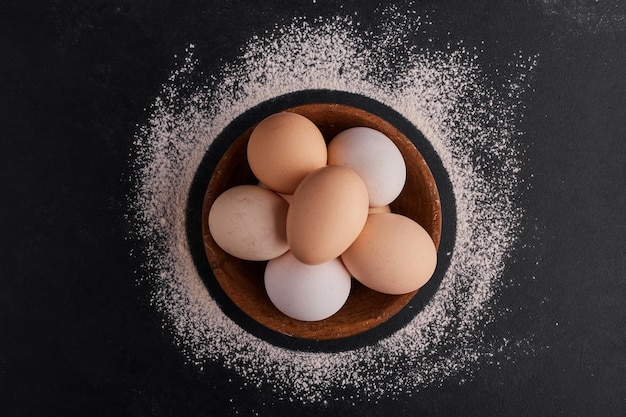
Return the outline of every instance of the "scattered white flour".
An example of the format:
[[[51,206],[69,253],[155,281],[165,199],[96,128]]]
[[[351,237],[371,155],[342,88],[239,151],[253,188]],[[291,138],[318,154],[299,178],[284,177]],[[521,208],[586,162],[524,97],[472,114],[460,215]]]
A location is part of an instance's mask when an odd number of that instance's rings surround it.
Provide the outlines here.
[[[263,36],[254,37],[242,50],[241,59],[223,68],[220,74],[201,85],[195,81],[201,73],[190,44],[186,57],[174,71],[151,108],[151,116],[137,134],[132,161],[134,187],[130,199],[133,238],[142,240],[145,259],[138,277],[152,289],[151,302],[163,314],[165,326],[186,358],[201,369],[207,364],[222,366],[238,373],[252,385],[275,391],[276,397],[301,402],[323,402],[350,392],[350,397],[368,401],[413,393],[430,384],[437,384],[452,376],[467,378],[476,363],[490,360],[510,342],[503,339],[498,347],[483,341],[482,327],[494,317],[488,306],[520,229],[523,211],[515,196],[520,185],[521,153],[516,126],[521,114],[520,94],[529,87],[527,77],[535,64],[533,57],[511,56],[510,74],[495,77],[477,64],[480,51],[453,44],[442,50],[429,50],[429,42],[417,46],[405,34],[424,30],[426,23],[418,15],[403,19],[387,10],[387,21],[377,33],[364,33],[352,17],[310,21],[298,19]],[[419,129],[432,144],[449,175],[456,203],[456,239],[448,269],[433,299],[406,326],[374,345],[337,353],[301,352],[275,346],[244,331],[221,311],[198,275],[187,242],[185,227],[188,192],[199,165],[212,142],[235,118],[260,103],[284,94],[311,89],[335,90],[363,95],[393,108]]]
[[[626,28],[626,8],[623,0],[572,0],[568,1],[554,0],[535,0],[540,6],[546,15],[560,17],[566,21],[569,30],[594,33],[607,33],[624,31]]]

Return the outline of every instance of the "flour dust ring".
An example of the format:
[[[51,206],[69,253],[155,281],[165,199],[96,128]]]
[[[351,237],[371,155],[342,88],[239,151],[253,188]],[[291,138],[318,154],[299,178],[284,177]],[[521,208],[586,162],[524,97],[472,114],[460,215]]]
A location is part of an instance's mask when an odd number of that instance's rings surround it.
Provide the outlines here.
[[[518,342],[509,336],[484,341],[485,324],[498,319],[491,308],[502,276],[523,224],[524,208],[518,197],[524,160],[518,127],[523,115],[522,94],[530,88],[528,76],[536,64],[535,57],[517,53],[494,62],[495,68],[484,68],[476,63],[481,51],[456,44],[439,50],[406,24],[417,23],[429,37],[423,20],[395,20],[392,15],[383,36],[369,37],[349,18],[323,19],[313,22],[300,19],[250,40],[242,49],[241,60],[227,65],[217,74],[203,76],[192,45],[164,84],[136,136],[130,161],[132,175],[129,196],[129,238],[137,244],[135,250],[138,259],[137,278],[182,356],[200,371],[217,367],[239,374],[248,385],[272,392],[277,397],[305,403],[325,401],[346,391],[366,400],[406,395],[457,376],[460,382],[482,364],[495,361],[499,355],[509,355]],[[330,102],[345,94],[370,98],[397,113],[426,139],[433,153],[416,144],[433,168],[439,159],[451,189],[440,191],[440,196],[452,195],[454,203],[441,206],[454,211],[443,216],[455,220],[453,248],[444,254],[449,261],[438,288],[427,303],[410,319],[376,339],[355,342],[350,346],[289,346],[258,329],[247,330],[245,321],[226,315],[203,280],[211,273],[194,260],[194,239],[188,236],[188,209],[203,175],[207,176],[229,143],[222,135],[230,125],[235,133],[275,109],[269,105],[277,98],[285,98],[285,107],[310,101],[305,93],[293,103],[288,99],[302,91],[328,95]],[[401,128],[403,121],[379,115]],[[407,59],[396,63],[399,48]]]
[[[455,230],[454,201],[451,185],[444,167],[429,142],[411,123],[392,109],[372,99],[360,95],[328,90],[310,90],[293,93],[264,102],[237,117],[216,137],[199,166],[190,190],[187,209],[187,233],[190,249],[197,269],[211,295],[219,305],[224,313],[245,330],[275,345],[291,349],[328,352],[353,349],[360,346],[371,344],[389,335],[409,322],[423,307],[433,295],[442,279],[449,262],[454,243]],[[311,103],[331,103],[342,104],[359,108],[384,119],[404,133],[424,157],[433,175],[439,191],[443,214],[443,221],[437,268],[432,278],[401,311],[385,322],[370,330],[356,335],[334,340],[307,340],[275,332],[252,319],[238,308],[219,285],[208,264],[202,241],[201,210],[206,187],[221,157],[237,137],[251,126],[269,115],[288,108]],[[263,263],[250,263],[257,275],[262,276]]]

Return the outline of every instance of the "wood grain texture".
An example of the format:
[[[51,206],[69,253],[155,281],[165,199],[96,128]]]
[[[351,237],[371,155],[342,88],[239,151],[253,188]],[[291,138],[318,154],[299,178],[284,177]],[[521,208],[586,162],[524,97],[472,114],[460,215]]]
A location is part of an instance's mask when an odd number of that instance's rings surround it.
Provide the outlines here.
[[[318,340],[329,340],[352,336],[373,328],[386,321],[399,311],[412,299],[416,292],[400,295],[387,295],[368,289],[353,279],[353,286],[348,300],[339,312],[323,321],[305,322],[290,318],[274,307],[266,293],[263,280],[265,262],[255,262],[240,260],[224,252],[214,241],[208,229],[208,213],[213,202],[222,192],[236,185],[258,183],[247,164],[246,153],[247,142],[254,126],[252,126],[235,140],[220,160],[208,185],[203,204],[202,220],[203,238],[206,255],[216,279],[229,298],[244,312],[259,323],[277,332],[299,338]],[[354,107],[338,104],[319,103],[303,105],[285,110],[300,114],[312,120],[319,128],[327,141],[340,132],[351,127],[363,126],[373,128],[387,135],[399,148],[407,164],[407,178],[405,186],[399,197],[390,205],[393,212],[402,214],[418,222],[430,235],[437,248],[439,245],[442,225],[440,199],[435,181],[427,164],[412,142],[400,131],[378,116]]]

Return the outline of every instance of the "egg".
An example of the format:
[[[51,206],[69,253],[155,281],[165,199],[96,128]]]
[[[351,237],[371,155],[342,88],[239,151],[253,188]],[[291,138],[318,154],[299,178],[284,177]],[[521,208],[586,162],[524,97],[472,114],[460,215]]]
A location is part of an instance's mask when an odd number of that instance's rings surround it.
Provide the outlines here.
[[[291,251],[296,258],[306,264],[319,264],[340,256],[343,251],[349,247],[362,230],[368,215],[368,195],[365,185],[359,176],[351,169],[341,166],[325,166],[306,176],[295,191],[287,214],[286,225],[287,240]]]
[[[244,260],[259,261],[269,260],[285,253],[289,249],[286,237],[286,218],[289,204],[277,194],[269,190],[256,185],[241,185],[230,188],[218,196],[211,206],[208,217],[208,224],[210,233],[218,246],[231,255]]]
[[[368,212],[369,214],[382,213],[390,213],[391,211],[391,209],[389,205],[386,205],[382,206],[370,207]]]
[[[253,130],[248,142],[246,151],[249,165],[256,178],[273,190],[282,194],[291,195],[304,177],[315,170],[327,164],[327,147],[321,132],[314,123],[307,118],[296,113],[282,112],[272,115],[262,120]]]
[[[338,258],[316,265],[301,264],[290,251],[283,255],[268,262],[264,274],[264,283],[268,297],[276,308],[288,316],[303,321],[316,321],[326,319],[340,310],[348,298],[351,287],[351,276],[342,263]]]
[[[437,262],[437,251],[429,234],[417,223],[411,219],[402,215],[394,213],[378,213],[369,215],[366,223],[361,233],[349,248],[341,255],[341,259],[354,278],[372,290],[388,294],[405,294],[419,289],[431,278],[435,270]]]
[[[328,165],[342,165],[351,168],[360,175],[368,190],[370,206],[375,207],[388,205],[400,195],[406,180],[406,164],[400,151],[393,141],[379,131],[366,127],[354,127],[343,131],[334,137],[328,145]]]
[[[281,193],[276,193],[280,196],[286,201],[289,203],[291,203],[292,197],[292,195],[283,194]],[[257,182],[259,183],[257,185],[263,188],[270,190],[270,188],[261,182]]]

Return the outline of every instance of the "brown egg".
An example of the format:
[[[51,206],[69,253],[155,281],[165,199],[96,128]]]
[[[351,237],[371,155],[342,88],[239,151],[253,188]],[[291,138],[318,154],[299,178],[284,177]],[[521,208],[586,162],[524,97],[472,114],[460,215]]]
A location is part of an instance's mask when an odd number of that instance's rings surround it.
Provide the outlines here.
[[[307,118],[299,114],[287,112],[282,112],[270,116],[261,121],[252,132],[247,147],[247,158],[251,169],[257,179],[276,192],[289,195],[293,193],[298,185],[306,175],[327,164],[327,149],[323,136],[315,124]]]
[[[405,216],[393,213],[378,213],[369,215],[366,223],[361,233],[349,248],[342,254],[341,258],[352,276],[369,288],[385,294],[406,294],[421,288],[431,277],[435,270],[437,262],[437,252],[434,244],[430,236],[419,224]]]
[[[325,166],[308,175],[297,188],[287,214],[286,230],[289,247],[295,257],[301,262],[311,265],[320,264],[340,256],[343,251],[349,247],[362,230],[368,215],[369,199],[365,185],[359,176],[351,169],[341,166]]]

